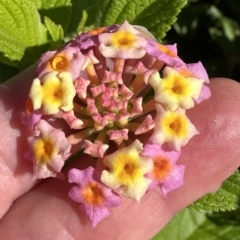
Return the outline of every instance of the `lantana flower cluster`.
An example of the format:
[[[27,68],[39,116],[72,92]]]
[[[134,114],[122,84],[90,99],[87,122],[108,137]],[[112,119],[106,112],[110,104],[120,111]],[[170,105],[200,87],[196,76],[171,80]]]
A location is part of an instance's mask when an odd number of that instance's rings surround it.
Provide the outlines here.
[[[69,190],[69,195],[72,200],[80,204],[80,208],[88,217],[94,227],[101,220],[110,214],[109,208],[120,206],[122,197],[130,198],[139,201],[151,189],[157,187],[161,189],[163,197],[169,192],[180,187],[183,183],[185,166],[177,163],[181,153],[181,149],[198,131],[186,115],[186,111],[210,96],[210,91],[207,85],[209,81],[208,76],[201,62],[187,64],[178,56],[176,44],[172,45],[164,45],[157,42],[147,30],[142,27],[130,25],[126,20],[122,25],[115,25],[99,28],[81,34],[57,51],[49,51],[43,54],[38,62],[37,73],[38,77],[33,80],[26,102],[26,110],[22,118],[23,124],[30,128],[33,134],[28,138],[29,150],[25,154],[25,158],[31,160],[33,165],[33,179],[39,179],[51,177],[64,178],[62,171],[67,159],[80,150],[89,157],[89,167],[83,170],[73,168],[68,173],[68,182],[76,184]],[[81,161],[81,157],[74,160]],[[95,166],[91,163],[95,159]]]

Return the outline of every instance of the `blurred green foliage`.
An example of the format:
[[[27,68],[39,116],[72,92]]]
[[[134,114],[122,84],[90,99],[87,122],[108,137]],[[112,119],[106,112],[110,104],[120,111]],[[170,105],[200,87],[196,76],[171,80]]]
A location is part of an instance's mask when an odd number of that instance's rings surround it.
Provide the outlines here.
[[[206,67],[210,77],[225,77],[232,78],[240,82],[240,0],[189,0],[187,5],[182,10],[178,17],[177,22],[173,25],[172,29],[168,32],[164,42],[171,43],[177,43],[179,54],[185,62],[196,62],[200,59],[204,65]]]

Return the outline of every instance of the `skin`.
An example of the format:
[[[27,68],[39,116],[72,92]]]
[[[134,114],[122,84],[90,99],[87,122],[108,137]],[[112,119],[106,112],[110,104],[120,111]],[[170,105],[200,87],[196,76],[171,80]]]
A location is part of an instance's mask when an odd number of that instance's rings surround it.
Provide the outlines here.
[[[192,138],[184,148],[178,163],[186,165],[186,170],[183,187],[169,193],[165,199],[158,188],[147,193],[139,203],[124,198],[120,207],[111,210],[112,214],[101,222],[93,229],[87,218],[78,210],[78,204],[71,201],[67,195],[70,185],[65,181],[54,179],[49,179],[42,181],[32,181],[32,163],[23,158],[23,154],[28,150],[27,137],[29,133],[26,127],[22,126],[20,118],[32,79],[36,77],[35,70],[33,66],[0,86],[0,131],[1,135],[0,142],[0,233],[1,239],[16,240],[28,240],[54,239],[63,240],[96,239],[120,239],[142,240],[151,239],[176,213],[207,193],[214,192],[220,187],[222,182],[238,168],[240,160],[240,113],[239,109],[240,101],[240,84],[231,80],[220,78],[212,80],[211,85],[212,97],[188,111],[188,116],[200,133]],[[69,168],[84,168],[89,164],[89,160],[83,156],[80,161],[74,162],[62,172],[67,173]]]

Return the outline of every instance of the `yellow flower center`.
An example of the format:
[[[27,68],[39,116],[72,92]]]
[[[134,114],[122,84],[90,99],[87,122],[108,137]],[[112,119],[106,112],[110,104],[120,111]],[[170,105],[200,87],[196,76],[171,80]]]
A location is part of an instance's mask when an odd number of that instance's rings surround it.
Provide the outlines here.
[[[172,167],[172,166],[169,160],[168,160],[162,156],[158,156],[153,159],[154,163],[153,174],[154,178],[158,180],[163,180],[168,174],[171,171]]]
[[[138,161],[139,157],[137,152],[133,151],[132,152],[124,153],[120,153],[115,157],[117,158],[114,162],[113,168],[112,170],[116,177],[121,183],[123,185],[129,185],[133,184],[134,181],[137,180],[142,177],[141,170]]]
[[[177,94],[180,94],[182,91],[182,86],[180,85],[175,85],[172,87],[172,91]]]
[[[187,121],[185,116],[177,113],[172,112],[168,112],[163,118],[161,124],[164,131],[168,136],[174,136],[180,138],[185,138],[187,134]]]
[[[86,185],[82,191],[82,196],[87,203],[91,205],[95,205],[100,206],[102,205],[105,199],[104,198],[102,191],[99,186],[98,186],[96,182],[90,182],[90,183]]]
[[[50,161],[55,149],[53,144],[53,140],[49,138],[39,138],[34,142],[33,147],[33,152],[38,163],[46,164],[46,163]]]
[[[176,76],[174,75],[169,82],[168,87],[171,89],[172,93],[179,95],[186,95],[188,91],[188,89],[189,89],[185,79],[180,76]]]
[[[177,55],[171,50],[165,46],[161,44],[159,44],[158,47],[160,51],[171,57],[176,57]]]
[[[135,167],[131,164],[125,164],[124,169],[122,169],[126,172],[124,173],[131,174],[133,172],[134,168]]]
[[[60,81],[49,81],[45,83],[42,88],[43,88],[44,97],[43,98],[44,100],[57,106],[58,107],[60,107],[62,104],[62,100],[64,96],[64,92],[62,88],[61,83]]]
[[[136,40],[136,39],[135,35],[130,32],[120,31],[117,32],[112,34],[111,41],[114,46],[121,48],[131,48],[134,44]]]
[[[51,61],[51,65],[53,69],[59,72],[66,71],[68,67],[68,63],[67,59],[61,56],[58,56],[54,57]]]

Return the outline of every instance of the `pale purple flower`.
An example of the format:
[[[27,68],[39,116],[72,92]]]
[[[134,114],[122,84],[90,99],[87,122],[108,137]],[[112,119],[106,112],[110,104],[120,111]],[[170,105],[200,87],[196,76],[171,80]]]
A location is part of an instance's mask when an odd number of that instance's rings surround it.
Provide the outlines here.
[[[146,46],[146,50],[149,55],[153,56],[158,60],[162,61],[168,65],[169,66],[174,67],[184,65],[186,64],[181,60],[177,54],[177,48],[176,44],[172,45],[165,45],[157,43],[157,42],[150,39],[148,39],[148,43]]]
[[[161,189],[164,196],[169,192],[180,187],[183,183],[183,179],[185,167],[184,165],[177,165],[176,162],[179,158],[181,154],[181,151],[178,152],[169,150],[164,150],[161,145],[157,144],[155,144],[147,143],[144,147],[143,151],[141,153],[142,156],[146,156],[151,157],[152,160],[154,165],[153,171],[147,175],[152,181],[151,185],[149,187],[150,190],[158,185]]]
[[[208,97],[209,99],[211,95],[211,91],[210,88],[205,85],[203,85],[199,96],[198,98],[194,99],[195,103],[199,104],[200,103],[204,100],[208,99]]]
[[[30,128],[34,128],[35,124],[38,123],[42,116],[42,115],[41,111],[37,110],[37,111],[30,113],[29,114],[25,112],[22,115],[22,124]]]
[[[78,50],[85,49],[89,49],[89,48],[94,46],[98,44],[98,37],[97,35],[93,35],[86,33],[84,33],[80,35],[72,40],[67,46],[68,47],[74,47],[78,49]]]
[[[175,67],[175,70],[179,72],[182,75],[186,77],[192,77],[200,79],[203,79],[205,83],[209,83],[209,78],[207,73],[201,62],[199,61],[200,62],[190,64],[186,64],[181,66]]]
[[[48,123],[44,120],[40,120],[35,126],[35,136],[28,138],[30,149],[24,156],[33,162],[33,179],[53,177],[64,178],[64,174],[60,173],[65,161],[69,158],[70,154],[71,145],[67,140],[63,131],[54,128]]]
[[[79,49],[79,50],[83,50],[88,49],[97,45],[98,43],[99,45],[98,36],[99,34],[104,32],[105,33],[110,33],[116,31],[119,27],[119,25],[112,25],[108,27],[104,27],[96,29],[90,30],[89,32],[85,33],[84,33],[73,39],[72,40],[66,47],[75,47]]]

